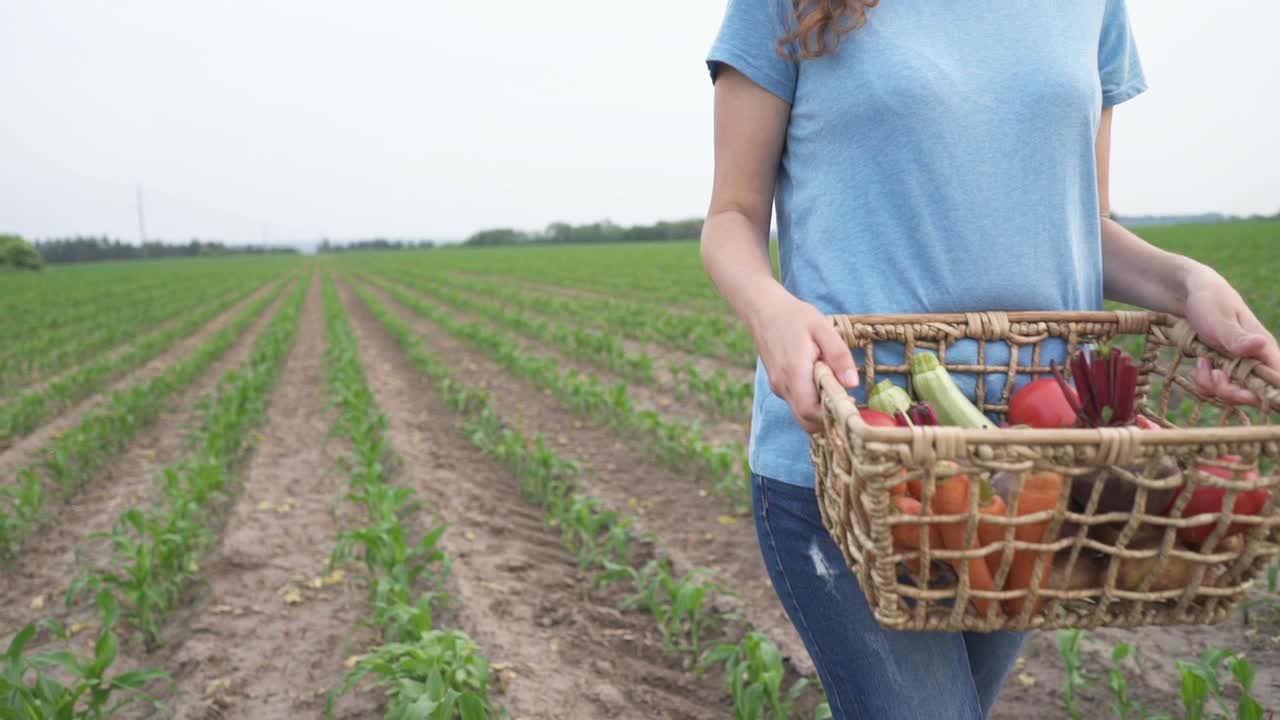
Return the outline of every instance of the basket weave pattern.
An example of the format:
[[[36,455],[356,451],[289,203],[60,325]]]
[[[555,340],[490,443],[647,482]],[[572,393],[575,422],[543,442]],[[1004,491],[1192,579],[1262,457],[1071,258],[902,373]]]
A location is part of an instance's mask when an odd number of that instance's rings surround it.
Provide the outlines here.
[[[1017,378],[1048,376],[1041,352],[1046,339],[1061,338],[1070,354],[1086,344],[1143,342],[1139,351],[1138,409],[1162,426],[1150,431],[1127,426],[1093,429],[972,429],[952,427],[874,428],[863,422],[854,401],[821,361],[814,370],[824,409],[824,432],[811,436],[818,498],[823,521],[856,575],[880,624],[899,630],[993,630],[1215,623],[1225,620],[1278,551],[1277,462],[1280,457],[1280,375],[1254,361],[1221,354],[1200,341],[1184,320],[1156,312],[982,313],[935,315],[833,316],[832,321],[849,346],[865,351],[863,386],[871,388],[884,373],[910,374],[907,366],[877,363],[875,343],[903,342],[906,354],[933,351],[949,373],[976,375],[978,408],[1004,415]],[[989,477],[1002,471],[1015,474],[1008,506],[1015,507],[1027,473],[1058,472],[1072,485],[1052,511],[1020,516],[979,515],[975,491],[966,515],[930,515],[929,506],[938,483],[955,474]],[[995,557],[1000,568],[992,572],[996,589],[1003,587],[1015,551],[1038,551],[1033,579],[1027,588],[981,591],[970,588],[967,559]],[[1259,407],[1243,407],[1201,396],[1188,373],[1203,356],[1261,399]],[[920,516],[893,513],[890,489],[906,480],[923,481],[923,510]],[[1222,512],[1181,517],[1191,489],[1209,486],[1226,488]],[[951,551],[930,542],[929,524],[964,523],[967,549]],[[1229,513],[1238,494],[1261,487],[1273,490],[1259,514]],[[964,337],[978,340],[977,364],[948,362],[948,348]],[[895,550],[893,530],[902,524],[918,525],[919,550]],[[1050,520],[1044,543],[1014,540],[1015,526]],[[1212,526],[1210,536],[1194,550],[1177,543],[1179,527]],[[1056,565],[1063,578],[1084,567],[1096,568],[1095,579],[1083,585],[1044,577]],[[977,538],[978,517],[1001,528],[1004,540],[984,546]],[[1006,376],[999,402],[983,403],[989,373]],[[1008,364],[987,364],[989,342],[1008,343]],[[1231,480],[1198,470],[1209,463],[1230,473]],[[1030,347],[1032,364],[1019,366],[1019,349]],[[1116,491],[1133,496],[1121,508],[1112,507]],[[1001,604],[1026,597],[1016,615]],[[1224,538],[1233,523],[1247,528],[1234,538]],[[981,615],[972,601],[986,599],[991,609]],[[1164,507],[1173,496],[1178,500],[1167,516]],[[1239,463],[1224,462],[1223,455],[1239,456]]]

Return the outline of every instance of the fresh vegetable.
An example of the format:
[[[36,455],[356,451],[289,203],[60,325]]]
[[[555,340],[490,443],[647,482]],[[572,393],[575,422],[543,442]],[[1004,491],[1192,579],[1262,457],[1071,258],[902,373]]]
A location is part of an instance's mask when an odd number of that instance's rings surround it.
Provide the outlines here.
[[[1120,559],[1116,582],[1116,587],[1124,590],[1133,591],[1137,590],[1145,579],[1153,573],[1159,559],[1158,555],[1146,558]],[[1165,562],[1160,574],[1153,579],[1146,590],[1153,591],[1162,591],[1182,588],[1189,582],[1194,566],[1192,562],[1176,557],[1169,557]],[[1158,546],[1158,543],[1143,543],[1148,547],[1131,547],[1131,549],[1150,549]],[[1175,544],[1174,548],[1185,549]]]
[[[1136,511],[1138,484],[1116,474],[1113,468],[1103,467],[1088,475],[1076,478],[1071,487],[1072,499],[1081,512],[1086,508],[1095,484],[1099,482],[1104,483],[1095,513],[1130,512]],[[1163,455],[1156,465],[1148,471],[1146,463],[1137,463],[1126,468],[1130,473],[1159,480],[1167,480],[1178,477],[1182,471],[1172,458]],[[1147,515],[1167,515],[1170,500],[1178,494],[1178,486],[1161,489],[1148,489],[1144,510]]]
[[[1063,475],[1048,471],[1026,473],[1023,480],[1023,489],[1013,506],[1013,516],[1025,516],[1052,510],[1057,507],[1062,495],[1066,481]],[[1005,589],[1022,589],[1031,587],[1038,558],[1047,557],[1049,551],[1017,550],[1014,554]],[[1016,539],[1024,542],[1041,543],[1049,541],[1047,535],[1051,522],[1050,518],[1033,523],[1017,526],[1014,533]],[[1027,598],[1019,597],[1006,600],[1010,614],[1018,614],[1023,611]],[[1043,588],[1051,574],[1052,562],[1044,562],[1037,588]],[[1030,613],[1035,614],[1044,598],[1038,598]]]
[[[1182,514],[1182,518],[1211,513],[1219,513],[1223,511],[1226,489],[1221,487],[1203,487],[1196,487]],[[1256,488],[1236,495],[1234,507],[1231,511],[1233,515],[1258,515],[1271,495],[1267,488]],[[1216,523],[1211,523],[1178,529],[1179,539],[1194,547],[1200,546],[1216,528]],[[1228,469],[1207,463],[1199,463],[1196,468],[1201,472],[1224,479],[1235,480],[1234,474]],[[1251,526],[1240,523],[1232,523],[1227,530],[1224,538],[1241,533]],[[1251,468],[1243,474],[1244,481],[1258,481],[1261,473],[1255,468]],[[1235,455],[1223,455],[1220,460],[1232,464],[1241,464],[1243,459]],[[1168,503],[1166,514],[1172,511],[1182,493],[1180,492]]]
[[[1142,414],[1138,414],[1136,417],[1135,422],[1140,428],[1148,430],[1156,429],[1160,429],[1162,425],[1160,425],[1150,418]]]
[[[956,384],[954,380],[933,354],[926,352],[913,355],[910,361],[913,385],[917,395],[922,400],[931,403],[934,407],[941,424],[973,428],[996,428],[995,424],[975,405],[969,400]]]
[[[931,512],[936,515],[962,515],[970,512],[970,494],[973,490],[969,477],[964,474],[956,474],[939,480],[931,504]],[[961,563],[966,563],[970,589],[977,591],[994,591],[994,584],[985,557],[976,557],[966,560],[956,559],[951,561],[958,574],[962,573]],[[963,520],[938,525],[943,544],[947,550],[966,550],[965,538],[967,523]],[[997,617],[1000,613],[998,601],[983,598],[971,597],[972,602],[982,616],[993,612]]]
[[[1010,397],[1008,416],[1008,421],[1013,425],[1027,425],[1034,428],[1063,428],[1075,426],[1077,418],[1076,408],[1079,404],[1079,399],[1074,389],[1069,385],[1060,384],[1055,376],[1035,380],[1020,388]],[[1075,403],[1068,399],[1067,393],[1072,394]]]
[[[892,381],[887,379],[879,382],[870,392],[868,396],[868,404],[871,408],[891,416],[900,411],[906,412],[914,402],[906,390],[900,387]]]
[[[1074,590],[1081,590],[1102,587],[1102,569],[1092,555],[1087,552],[1082,552],[1078,555],[1069,575],[1067,573],[1067,564],[1071,555],[1067,552],[1062,552],[1057,555],[1048,581],[1046,585],[1048,589],[1069,591]]]
[[[872,426],[896,427],[897,425],[893,417],[881,411],[869,408],[859,409],[859,413],[863,421]]]
[[[1004,499],[995,492],[990,481],[982,477],[979,482],[979,514],[985,516],[1002,517],[1007,515],[1007,506]],[[980,543],[984,546],[989,546],[996,543],[1002,543],[1005,537],[1006,526],[990,522],[984,522],[980,520],[978,527],[978,535]],[[1002,547],[999,551],[992,552],[985,557],[990,573],[994,581],[1003,562],[1004,552]]]
[[[890,487],[891,496],[908,496],[908,487],[907,483],[905,479]],[[905,478],[908,472],[904,469],[900,469],[895,475],[895,478]]]
[[[895,422],[900,426],[908,427],[914,426],[937,425],[941,424],[933,407],[927,402],[915,403],[906,411],[897,411],[894,415]]]
[[[1077,397],[1073,397],[1060,367],[1053,365],[1054,375],[1064,395],[1077,414],[1075,426],[1089,428],[1130,425],[1136,423],[1136,390],[1139,373],[1134,358],[1121,348],[1103,345],[1096,350],[1086,349],[1076,353],[1070,360],[1070,368],[1073,375]]]
[[[918,550],[921,546],[920,524],[901,524],[893,526],[893,534],[896,550]],[[922,514],[922,506],[919,500],[904,496],[894,497],[892,509],[893,513],[918,517]],[[930,549],[939,549],[944,546],[937,525],[929,525],[929,531]],[[912,573],[920,575],[920,565],[919,558],[912,558],[904,562]]]

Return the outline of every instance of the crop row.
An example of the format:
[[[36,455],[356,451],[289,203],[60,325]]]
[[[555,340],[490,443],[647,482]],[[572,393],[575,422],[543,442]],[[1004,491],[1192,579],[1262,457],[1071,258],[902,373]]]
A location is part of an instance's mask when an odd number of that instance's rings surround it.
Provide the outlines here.
[[[755,366],[755,349],[749,334],[738,324],[722,313],[692,313],[676,312],[645,302],[588,296],[569,297],[550,290],[522,286],[514,287],[509,282],[470,275],[461,278],[438,272],[427,273],[404,264],[379,263],[370,258],[364,265],[381,273],[409,279],[426,279],[457,290],[471,290],[500,301],[508,306],[557,318],[571,319],[584,326],[595,327],[632,340],[659,344],[669,348],[721,359],[752,370]]]
[[[141,263],[113,263],[60,266],[38,273],[11,274],[3,278],[4,292],[0,292],[0,349],[6,349],[26,339],[76,326],[90,328],[167,288],[182,287],[200,287],[218,283],[261,285],[271,278],[285,274],[297,265],[296,259],[255,257],[251,258],[210,258],[197,261],[169,260]]]
[[[375,685],[387,689],[387,718],[413,717],[470,720],[490,717],[489,664],[474,642],[462,631],[437,629],[433,620],[433,605],[448,599],[442,585],[451,561],[438,545],[446,527],[433,527],[415,541],[406,522],[421,506],[412,489],[394,484],[390,477],[396,464],[395,452],[385,434],[387,421],[369,388],[352,333],[332,278],[326,275],[324,293],[329,342],[326,354],[329,391],[340,411],[334,430],[351,442],[351,452],[345,463],[348,482],[346,499],[362,510],[361,524],[341,534],[330,563],[334,569],[362,559],[372,612],[369,623],[380,630],[384,643],[358,658],[341,689],[329,695],[329,715],[338,699],[368,677],[375,678]],[[432,588],[424,593],[417,590],[425,580]]]
[[[785,670],[775,644],[759,632],[747,632],[738,643],[715,642],[713,637],[724,634],[730,623],[741,621],[734,614],[715,612],[715,596],[725,591],[707,578],[711,571],[697,568],[678,578],[666,557],[655,557],[637,568],[635,547],[641,541],[630,518],[603,508],[598,501],[577,491],[578,463],[558,456],[540,436],[529,438],[498,416],[485,392],[475,390],[454,378],[448,367],[427,350],[409,327],[362,287],[356,292],[421,372],[427,375],[448,405],[466,417],[465,431],[471,442],[508,467],[521,483],[521,495],[545,509],[548,524],[561,529],[563,541],[600,585],[629,580],[633,591],[621,604],[624,609],[637,608],[650,611],[669,652],[687,658],[701,673],[722,665],[726,689],[733,694],[736,719],[792,718],[793,704],[809,683],[804,678],[793,678],[787,691],[783,691]],[[817,717],[831,717],[824,702],[818,709]]]
[[[217,539],[213,528],[232,489],[235,464],[251,445],[250,430],[265,418],[266,396],[279,374],[297,328],[299,312],[306,288],[305,281],[255,344],[252,355],[242,368],[225,373],[215,390],[203,399],[200,423],[187,439],[190,452],[156,478],[161,495],[154,506],[127,508],[106,535],[113,553],[104,566],[80,571],[65,596],[69,608],[87,593],[97,598],[99,634],[92,652],[81,658],[71,649],[26,653],[27,645],[44,628],[56,640],[67,640],[73,633],[52,618],[28,625],[17,633],[0,662],[0,716],[30,718],[108,718],[123,706],[140,701],[160,705],[144,691],[149,683],[169,676],[154,668],[109,676],[118,651],[120,624],[141,635],[148,650],[157,644],[164,617],[174,608],[184,587],[195,577],[201,557]]]
[[[463,282],[441,273],[435,276],[455,287],[471,288],[525,310],[542,312],[557,317],[569,317],[641,342],[656,342],[671,348],[709,357],[715,357],[749,368],[754,368],[755,348],[750,336],[741,325],[722,312],[674,312],[656,304],[613,298],[587,296],[571,297],[528,287],[518,288],[469,276]]]
[[[192,334],[230,306],[252,293],[252,289],[248,288],[240,293],[224,298],[192,315],[173,327],[142,339],[127,352],[116,355],[105,355],[59,377],[45,387],[23,393],[0,407],[0,449],[7,447],[19,438],[28,434],[59,412],[97,391],[109,381],[139,366],[166,351],[180,340]]]
[[[300,311],[310,279],[300,283],[254,345],[250,358],[240,367],[226,372],[212,391],[200,400],[200,417],[194,430],[184,439],[189,453],[162,471],[157,479],[159,495],[154,505],[128,508],[119,515],[108,536],[112,556],[103,565],[81,569],[67,593],[67,605],[71,607],[82,593],[109,590],[120,603],[123,618],[140,634],[146,647],[152,648],[159,642],[164,621],[177,604],[184,589],[196,576],[199,561],[216,541],[216,529],[234,487],[237,464],[253,443],[251,431],[265,421],[269,394],[279,376],[297,330]]]
[[[83,360],[111,350],[123,343],[175,318],[181,318],[194,309],[230,294],[240,296],[247,283],[234,279],[204,286],[172,288],[119,308],[119,314],[103,313],[86,327],[71,327],[62,332],[44,334],[9,346],[0,361],[0,397],[8,396],[39,376],[46,378]]]
[[[60,277],[41,277],[41,283],[27,282],[32,285],[29,292],[19,292],[0,306],[6,313],[0,320],[0,338],[8,348],[32,336],[33,330],[38,335],[62,332],[68,329],[85,327],[101,317],[103,308],[124,307],[136,303],[138,299],[162,291],[173,284],[171,280],[162,276],[130,278],[124,277],[105,282],[101,275],[88,282],[81,276],[68,274]],[[22,279],[7,278],[5,283],[22,284]]]
[[[1255,668],[1245,655],[1229,649],[1206,647],[1195,661],[1178,660],[1175,664],[1179,676],[1178,694],[1187,720],[1206,720],[1210,718],[1236,718],[1240,720],[1262,720],[1266,711],[1254,694]],[[1079,629],[1058,630],[1056,636],[1066,672],[1061,697],[1071,720],[1083,720],[1086,712],[1078,705],[1080,696],[1087,694],[1090,686],[1098,677],[1086,665],[1080,648],[1088,633]],[[1135,648],[1127,643],[1119,643],[1111,651],[1109,665],[1106,669],[1106,685],[1111,693],[1115,715],[1122,720],[1173,720],[1171,713],[1151,711],[1141,699],[1131,694],[1126,665],[1131,658],[1137,659]],[[1237,687],[1229,686],[1233,678]]]
[[[127,446],[140,430],[150,426],[159,416],[173,396],[187,387],[214,362],[228,351],[284,289],[283,281],[245,310],[229,325],[189,356],[153,378],[139,381],[106,397],[74,426],[42,449],[34,462],[18,471],[15,485],[0,488],[0,555],[9,555],[46,519],[44,510],[53,495],[64,497],[78,490],[112,458]]]
[[[487,353],[496,361],[541,389],[548,390],[576,412],[600,419],[618,434],[631,440],[640,437],[653,457],[673,467],[690,469],[709,478],[715,491],[725,496],[738,512],[745,512],[750,503],[750,475],[744,444],[735,441],[718,446],[704,438],[701,423],[667,419],[651,408],[638,409],[624,382],[605,387],[593,374],[581,374],[573,370],[562,373],[555,358],[528,353],[512,340],[490,330],[480,323],[459,323],[435,305],[424,302],[392,284],[376,277],[369,280],[387,292],[399,303]]]
[[[585,329],[579,325],[556,321],[522,310],[473,299],[467,294],[439,285],[433,280],[420,279],[416,282],[398,278],[401,284],[412,287],[456,308],[501,324],[523,335],[540,340],[571,356],[618,373],[624,377],[650,386],[659,387],[654,358],[645,353],[629,353],[617,335]],[[663,388],[692,399],[703,409],[732,421],[741,422],[749,416],[752,391],[751,384],[735,381],[721,368],[707,375],[691,363],[668,362],[673,384]]]
[[[537,247],[519,246],[434,250],[417,256],[437,270],[486,275],[513,285],[540,287],[555,285],[600,295],[634,298],[650,304],[685,307],[702,311],[713,311],[727,308],[701,265],[697,242],[622,243],[576,244]]]

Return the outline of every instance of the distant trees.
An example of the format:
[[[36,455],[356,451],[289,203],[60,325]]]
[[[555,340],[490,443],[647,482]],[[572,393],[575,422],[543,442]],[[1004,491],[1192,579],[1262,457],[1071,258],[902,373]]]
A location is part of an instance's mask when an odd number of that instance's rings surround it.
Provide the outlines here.
[[[334,243],[325,237],[317,248],[317,252],[322,254],[355,251],[379,251],[434,248],[437,244],[431,240],[389,240],[382,238],[355,241],[344,243]]]
[[[103,236],[76,236],[35,241],[35,249],[49,264],[114,260],[133,260],[169,258],[237,255],[297,254],[297,248],[259,245],[246,245],[228,246],[220,242],[193,239],[186,243],[170,244],[159,242],[147,242],[140,245],[126,243]]]
[[[22,270],[39,270],[43,268],[45,262],[35,248],[18,235],[12,235],[0,234],[0,269],[8,268]]]
[[[527,244],[553,244],[689,240],[698,238],[702,232],[703,219],[699,218],[680,221],[664,221],[651,225],[640,225],[625,227],[606,221],[576,226],[561,222],[550,223],[543,232],[529,232],[506,228],[498,228],[479,231],[468,238],[463,244],[469,246],[485,246]]]

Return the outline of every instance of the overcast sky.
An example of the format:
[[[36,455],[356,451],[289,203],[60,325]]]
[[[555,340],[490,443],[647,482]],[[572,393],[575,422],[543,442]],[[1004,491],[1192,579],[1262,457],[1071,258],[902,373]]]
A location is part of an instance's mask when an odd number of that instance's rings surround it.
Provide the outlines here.
[[[179,241],[195,236],[239,243],[381,236],[456,239],[494,225],[539,230],[551,221],[641,223],[703,215],[711,176],[711,86],[702,62],[722,16],[726,0],[648,0],[626,3],[591,0],[437,0],[346,2],[299,0],[168,2],[160,0],[0,0],[0,229],[37,237],[93,232],[136,240],[135,184],[143,185],[148,236]],[[1151,91],[1117,110],[1113,155],[1113,206],[1124,214],[1220,211],[1239,214],[1280,211],[1280,94],[1275,91],[1280,3],[1273,0],[1128,0]]]

